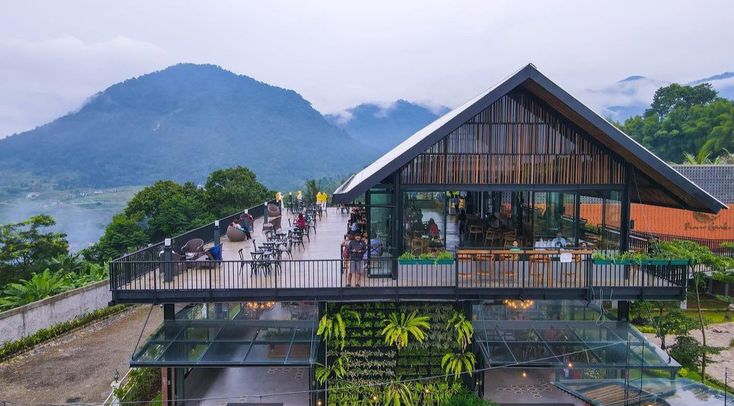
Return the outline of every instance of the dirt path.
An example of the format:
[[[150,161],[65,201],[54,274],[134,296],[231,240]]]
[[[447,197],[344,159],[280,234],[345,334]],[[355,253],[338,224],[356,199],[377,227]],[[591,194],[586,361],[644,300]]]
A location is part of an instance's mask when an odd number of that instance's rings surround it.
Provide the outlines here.
[[[707,345],[715,347],[720,347],[724,349],[718,354],[710,356],[714,362],[707,365],[707,374],[720,382],[724,382],[725,370],[728,367],[730,375],[728,379],[732,379],[731,374],[734,369],[734,347],[729,346],[734,338],[734,322],[727,322],[710,325],[706,327],[707,339]],[[702,342],[700,330],[695,329],[690,331],[691,336]],[[660,346],[660,340],[652,334],[645,334],[649,340]],[[671,345],[675,343],[675,336],[666,336],[666,344]]]
[[[149,312],[150,305],[132,308],[108,319],[83,328],[56,340],[43,344],[35,349],[0,364],[0,399],[22,404],[82,402],[101,403],[110,392],[110,384],[116,368],[122,377],[128,369],[128,362]],[[162,311],[158,306],[154,306],[146,330],[146,336],[162,323]]]

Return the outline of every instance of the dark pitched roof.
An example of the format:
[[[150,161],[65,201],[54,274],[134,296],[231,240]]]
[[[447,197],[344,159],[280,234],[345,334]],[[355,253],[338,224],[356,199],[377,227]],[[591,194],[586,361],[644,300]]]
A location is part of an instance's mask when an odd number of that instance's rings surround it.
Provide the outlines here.
[[[587,132],[599,142],[631,163],[635,168],[634,188],[632,198],[634,202],[710,212],[717,212],[726,206],[675,170],[644,147],[584,105],[537,70],[534,65],[529,64],[495,86],[441,117],[417,132],[345,182],[334,193],[335,202],[349,202],[391,174],[497,100],[519,86],[536,95]]]
[[[720,201],[726,204],[734,203],[734,165],[680,165],[676,164],[671,166],[676,170]]]

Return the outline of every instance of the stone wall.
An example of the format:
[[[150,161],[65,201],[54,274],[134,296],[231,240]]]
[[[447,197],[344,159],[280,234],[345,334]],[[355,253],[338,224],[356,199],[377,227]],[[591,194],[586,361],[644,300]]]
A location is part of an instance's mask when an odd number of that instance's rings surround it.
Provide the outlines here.
[[[32,303],[0,313],[0,343],[18,339],[32,334],[41,329],[49,327],[62,322],[68,321],[88,313],[107,306],[112,297],[109,287],[109,281],[105,280],[83,287],[72,290]]]

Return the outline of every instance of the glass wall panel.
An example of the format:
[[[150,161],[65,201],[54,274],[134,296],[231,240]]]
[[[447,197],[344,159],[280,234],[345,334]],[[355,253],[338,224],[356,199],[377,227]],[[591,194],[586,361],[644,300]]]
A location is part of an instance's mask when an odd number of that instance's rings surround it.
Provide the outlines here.
[[[403,224],[404,249],[416,255],[445,248],[446,228],[446,203],[447,197],[445,192],[404,192]]]
[[[538,247],[557,247],[576,246],[576,241],[575,230],[574,225],[576,220],[575,209],[576,194],[564,192],[534,192],[533,219],[533,237],[534,245]]]
[[[621,191],[587,191],[580,194],[580,207],[579,238],[581,242],[585,242],[594,248],[602,250],[618,250],[620,246],[621,202]]]

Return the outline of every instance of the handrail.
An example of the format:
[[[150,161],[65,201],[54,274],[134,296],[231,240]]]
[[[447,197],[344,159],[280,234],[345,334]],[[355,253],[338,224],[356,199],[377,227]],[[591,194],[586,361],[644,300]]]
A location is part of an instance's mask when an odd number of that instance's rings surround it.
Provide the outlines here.
[[[181,241],[182,245],[194,235],[199,234],[206,238],[201,238],[207,243],[212,242],[213,238],[214,222],[206,224],[171,237],[172,243],[174,247]],[[156,259],[164,244],[163,240],[155,243],[152,243],[147,246],[112,260],[111,262],[120,262],[129,261],[133,258],[141,256],[149,255],[152,261]],[[265,204],[261,204],[245,209],[255,218],[263,217],[266,209]],[[221,227],[225,227],[222,233],[226,232],[226,228],[232,219],[243,214],[244,210],[224,217],[218,220]],[[276,200],[271,200],[266,203],[269,204],[274,203]]]
[[[357,262],[338,259],[298,260],[262,259],[258,260],[194,261],[150,261],[120,262],[111,264],[111,284],[114,294],[127,291],[135,292],[148,291],[151,297],[174,291],[199,292],[200,297],[213,300],[215,292],[239,290],[268,292],[278,298],[277,292],[291,292],[330,289],[348,293],[350,287],[356,292],[361,288],[380,288],[385,296],[397,292],[393,289],[412,290],[426,288],[453,289],[457,291],[482,289],[543,290],[642,288],[675,288],[686,289],[690,265],[669,261],[652,261],[637,263],[614,263],[610,261],[594,261],[586,253],[563,259],[555,251],[539,255],[530,251],[526,254],[505,250],[482,257],[439,261],[421,260],[404,261],[393,258],[375,258]],[[357,265],[363,269],[359,288],[355,277],[349,287],[344,274]],[[161,270],[167,267],[175,274],[167,280]]]

